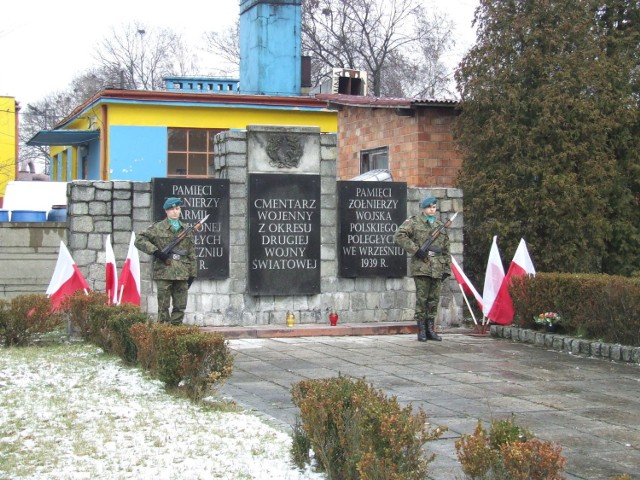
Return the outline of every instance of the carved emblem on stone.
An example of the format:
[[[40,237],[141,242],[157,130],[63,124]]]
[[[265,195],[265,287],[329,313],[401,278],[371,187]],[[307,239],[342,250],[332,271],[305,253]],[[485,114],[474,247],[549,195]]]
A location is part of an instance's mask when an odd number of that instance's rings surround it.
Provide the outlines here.
[[[270,159],[269,164],[274,167],[281,168],[297,168],[300,162],[303,152],[303,146],[300,136],[289,134],[275,135],[270,136],[266,149],[266,153]]]

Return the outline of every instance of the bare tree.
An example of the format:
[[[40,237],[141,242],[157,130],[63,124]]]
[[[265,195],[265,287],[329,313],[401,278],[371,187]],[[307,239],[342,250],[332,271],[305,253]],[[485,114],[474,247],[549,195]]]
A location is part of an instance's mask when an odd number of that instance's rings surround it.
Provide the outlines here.
[[[208,32],[204,34],[207,51],[212,52],[221,60],[214,72],[217,74],[225,76],[237,75],[240,69],[240,58],[239,31],[240,27],[239,18],[235,23],[221,32]]]
[[[452,74],[442,60],[449,49],[455,45],[452,36],[453,26],[450,20],[442,14],[435,13],[418,18],[419,40],[419,48],[414,52],[410,51],[406,53],[407,57],[407,63],[414,66],[405,78],[406,80],[403,87],[408,96],[424,98],[448,97],[453,98],[455,94]]]
[[[444,88],[448,80],[441,70],[438,60],[451,43],[451,25],[441,16],[428,17],[423,6],[414,0],[303,0],[302,38],[304,51],[312,56],[313,72],[315,83],[319,83],[331,67],[367,70],[372,95],[378,96],[382,94],[400,96],[428,92],[438,93]],[[423,75],[432,75],[423,79]]]
[[[442,56],[453,44],[451,22],[441,14],[428,15],[422,5],[414,0],[302,0],[302,40],[304,53],[312,57],[312,84],[317,85],[330,76],[332,67],[365,70],[369,75],[371,93],[377,96],[433,96],[441,95],[454,96],[450,87],[452,75],[441,61]],[[224,74],[238,71],[240,59],[239,44],[239,21],[222,32],[209,32],[205,34],[207,48],[230,67],[217,69]]]
[[[180,35],[166,28],[152,29],[136,22],[122,27],[117,31],[112,28],[111,34],[102,41],[96,49],[96,56],[98,63],[106,77],[114,82],[111,86],[116,88],[140,90],[158,90],[163,88],[163,76],[182,73],[191,68],[192,60],[185,57],[187,50]]]
[[[20,163],[22,172],[29,165],[40,165],[45,174],[49,172],[50,155],[48,146],[29,146],[25,144],[40,131],[52,129],[55,125],[70,113],[76,105],[75,100],[69,92],[61,91],[56,93],[49,95],[42,100],[28,105],[20,112],[20,129],[19,133],[20,151]]]

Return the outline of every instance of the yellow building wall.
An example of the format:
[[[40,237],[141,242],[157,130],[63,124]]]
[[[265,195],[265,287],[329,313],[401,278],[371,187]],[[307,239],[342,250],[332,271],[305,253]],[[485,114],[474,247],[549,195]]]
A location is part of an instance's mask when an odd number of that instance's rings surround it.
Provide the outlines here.
[[[107,127],[120,126],[139,126],[187,128],[228,129],[246,129],[247,125],[318,126],[323,133],[337,133],[337,112],[328,109],[316,110],[308,110],[297,108],[289,109],[269,107],[259,108],[250,106],[218,104],[203,104],[195,106],[175,105],[168,104],[154,105],[103,102],[97,104],[92,108],[87,110],[68,124],[65,129],[77,130],[94,129],[101,130],[101,145],[105,140],[105,132],[109,132]],[[72,170],[78,173],[77,154],[74,147]],[[51,147],[51,154],[54,155],[64,149],[64,147]],[[110,155],[110,145],[107,137],[107,156]],[[106,119],[102,116],[106,108]]]
[[[16,102],[14,97],[0,96],[0,198],[4,197],[6,187],[9,181],[15,180],[16,166],[17,159],[16,156],[16,147],[17,143],[16,134]]]
[[[337,133],[337,112],[329,110],[313,111],[308,111],[300,109],[284,110],[269,108],[263,108],[211,105],[192,107],[164,105],[116,104],[108,104],[108,122],[110,126],[157,126],[203,128],[238,129],[245,129],[249,125],[273,125],[316,126],[320,128],[323,133]],[[90,117],[95,117],[95,129],[102,129],[103,121],[100,105],[86,112],[68,125],[65,129],[90,129]]]

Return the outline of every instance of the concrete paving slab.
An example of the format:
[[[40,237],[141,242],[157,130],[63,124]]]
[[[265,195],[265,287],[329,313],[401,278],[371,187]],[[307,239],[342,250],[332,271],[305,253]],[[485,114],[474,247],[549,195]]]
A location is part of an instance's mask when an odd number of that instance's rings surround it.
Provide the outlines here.
[[[464,475],[457,460],[454,443],[461,435],[471,433],[480,419],[487,427],[492,420],[508,418],[514,413],[516,422],[533,431],[540,439],[559,442],[567,459],[567,470],[563,476],[568,480],[604,480],[626,473],[637,480],[640,476],[640,365],[583,357],[499,338],[473,336],[462,333],[443,333],[443,342],[417,342],[414,335],[406,334],[267,338],[231,339],[229,343],[235,357],[234,373],[219,390],[219,395],[227,397],[279,427],[290,432],[298,412],[291,400],[291,386],[300,379],[335,377],[339,375],[362,378],[389,395],[395,395],[402,404],[424,409],[431,425],[446,425],[450,429],[443,438],[427,444],[426,449],[437,454],[436,459],[430,466],[429,478],[433,480],[463,479]]]

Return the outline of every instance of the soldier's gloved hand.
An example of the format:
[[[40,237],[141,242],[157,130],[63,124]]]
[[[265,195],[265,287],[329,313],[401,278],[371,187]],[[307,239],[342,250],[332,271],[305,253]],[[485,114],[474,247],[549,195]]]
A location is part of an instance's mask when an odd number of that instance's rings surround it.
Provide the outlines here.
[[[157,258],[163,262],[165,262],[171,258],[170,254],[164,253],[160,250],[157,250],[153,252],[153,256]]]
[[[450,273],[446,272],[444,274],[443,272],[442,279],[444,281],[446,280],[450,277]]]
[[[195,277],[190,276],[187,281],[188,283],[188,287],[189,289],[192,284],[195,278]]]
[[[421,250],[418,250],[415,254],[416,257],[420,259],[424,259],[427,255],[426,253]]]

